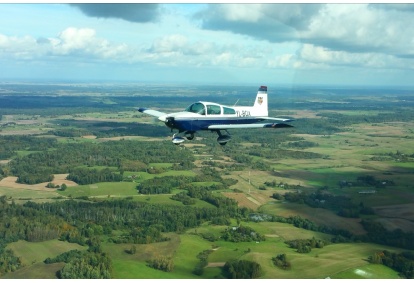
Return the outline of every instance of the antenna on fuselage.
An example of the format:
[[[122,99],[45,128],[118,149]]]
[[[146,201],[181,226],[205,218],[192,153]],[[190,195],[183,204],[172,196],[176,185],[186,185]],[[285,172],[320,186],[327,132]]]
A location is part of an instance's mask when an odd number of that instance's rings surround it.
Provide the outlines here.
[[[233,106],[234,107],[235,107],[239,100],[239,98]]]

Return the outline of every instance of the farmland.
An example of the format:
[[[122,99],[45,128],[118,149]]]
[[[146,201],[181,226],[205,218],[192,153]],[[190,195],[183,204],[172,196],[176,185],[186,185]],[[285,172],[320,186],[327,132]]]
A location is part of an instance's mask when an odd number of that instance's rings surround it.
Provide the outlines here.
[[[238,88],[228,89],[228,96],[215,96],[217,89],[202,87],[192,95],[170,96],[172,90],[166,87],[165,92],[157,92],[157,96],[148,96],[145,88],[133,96],[94,94],[81,99],[75,87],[68,96],[16,96],[13,105],[6,91],[0,97],[0,144],[2,148],[0,164],[0,194],[8,205],[21,205],[39,212],[72,210],[63,203],[70,201],[79,206],[78,211],[56,217],[57,235],[72,229],[85,238],[77,244],[57,238],[33,242],[20,239],[6,244],[22,260],[21,267],[12,272],[5,273],[2,278],[56,278],[56,272],[64,268],[64,263],[44,264],[44,260],[74,249],[85,251],[99,241],[99,250],[108,255],[112,263],[112,278],[181,279],[222,278],[222,268],[227,261],[238,259],[259,263],[262,269],[261,278],[284,278],[295,279],[344,278],[395,279],[403,276],[387,266],[369,263],[369,256],[384,250],[399,253],[411,248],[385,244],[378,239],[373,240],[363,221],[372,221],[390,232],[400,230],[407,234],[414,233],[414,215],[411,208],[414,202],[413,182],[414,178],[413,122],[414,96],[410,90],[397,90],[390,101],[377,95],[370,96],[360,90],[360,95],[347,96],[339,90],[322,91],[317,95],[294,95],[288,100],[270,96],[270,115],[295,118],[293,129],[270,131],[265,130],[231,131],[233,138],[224,148],[215,142],[215,134],[197,133],[196,139],[178,147],[171,144],[169,130],[149,117],[138,113],[130,108],[140,105],[171,111],[183,108],[198,99],[229,104],[237,97],[240,105],[252,103],[253,92]],[[249,227],[265,237],[265,241],[236,242],[226,241],[221,238],[225,230],[240,225]],[[314,238],[331,243],[308,253],[300,253],[288,246],[285,241]],[[157,211],[176,216],[170,223],[153,223],[135,222],[140,209],[148,209],[149,217]],[[170,257],[174,264],[173,271],[167,272],[148,267],[148,261]],[[273,266],[272,260],[278,254],[285,254],[292,267],[289,271]],[[200,262],[198,255],[206,250],[210,252],[201,275],[194,271]],[[123,208],[112,208],[111,201],[136,209],[114,217]],[[327,202],[335,197],[343,197],[343,207],[331,208]],[[130,215],[123,223],[105,222],[102,215],[115,219]],[[201,210],[212,214],[196,221],[192,217]],[[149,194],[140,192],[140,184],[154,187]],[[297,202],[285,200],[287,195],[301,198]],[[83,205],[90,205],[89,212],[82,215]],[[48,107],[45,101],[56,98],[55,104]],[[337,236],[350,238],[341,242],[334,242]],[[17,214],[10,225],[17,225],[19,218]],[[326,198],[311,199],[315,193]],[[266,220],[251,218],[256,213]],[[352,210],[353,217],[343,217]],[[39,179],[48,181],[27,183]],[[73,181],[76,176],[83,184]],[[353,206],[345,207],[345,201]],[[127,252],[133,247],[135,252]]]

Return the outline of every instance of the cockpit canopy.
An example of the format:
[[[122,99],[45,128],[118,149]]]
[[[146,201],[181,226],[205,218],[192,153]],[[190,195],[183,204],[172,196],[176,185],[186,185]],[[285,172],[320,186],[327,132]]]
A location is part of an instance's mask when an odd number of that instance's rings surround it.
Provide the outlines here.
[[[196,102],[186,108],[185,111],[195,113],[197,113],[201,115],[235,115],[236,111],[232,108],[216,104],[208,103]]]

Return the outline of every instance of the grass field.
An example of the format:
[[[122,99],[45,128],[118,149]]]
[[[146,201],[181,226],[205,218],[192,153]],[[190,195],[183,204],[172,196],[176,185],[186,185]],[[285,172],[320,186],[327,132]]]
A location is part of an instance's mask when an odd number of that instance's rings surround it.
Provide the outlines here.
[[[102,183],[98,183],[89,185],[84,185],[73,187],[69,187],[64,191],[58,191],[62,196],[69,197],[69,196],[73,197],[88,196],[88,197],[95,196],[106,196],[104,197],[111,196],[123,196],[136,195],[137,193],[136,188],[137,184],[132,182],[119,182],[115,183],[107,182]]]
[[[395,271],[390,268],[383,265],[375,264],[368,264],[357,268],[352,268],[342,272],[335,274],[329,278],[334,279],[395,279],[400,278],[397,271]]]
[[[77,244],[65,242],[64,241],[52,240],[40,242],[29,242],[20,240],[7,245],[7,248],[11,249],[17,257],[21,258],[24,267],[14,272],[6,274],[2,279],[56,279],[56,272],[64,267],[64,263],[46,264],[42,262],[48,257],[52,258],[58,255],[71,250],[86,250],[88,246],[81,246]]]
[[[19,240],[8,245],[8,248],[12,249],[17,257],[22,257],[23,263],[25,265],[29,265],[33,264],[37,262],[43,262],[46,258],[50,257],[54,257],[62,253],[67,251],[76,249],[83,250],[88,248],[85,246],[81,246],[77,244],[69,243],[64,241],[54,240],[39,242],[30,242]]]

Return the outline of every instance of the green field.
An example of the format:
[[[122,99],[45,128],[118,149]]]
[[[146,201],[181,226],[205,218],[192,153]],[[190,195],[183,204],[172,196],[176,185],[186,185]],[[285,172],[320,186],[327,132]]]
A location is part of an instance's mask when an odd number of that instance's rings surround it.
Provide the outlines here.
[[[86,196],[90,197],[94,196],[95,197],[116,197],[123,196],[136,195],[137,193],[136,188],[137,184],[133,182],[117,182],[119,183],[103,182],[105,183],[100,183],[89,185],[84,185],[72,187],[68,187],[65,191],[58,191],[62,196],[69,197],[69,196],[74,197]]]
[[[7,248],[11,249],[17,257],[22,259],[23,268],[11,273],[6,274],[2,279],[56,279],[56,272],[64,267],[64,263],[46,264],[42,262],[48,257],[52,258],[71,250],[86,250],[88,246],[81,246],[77,244],[65,242],[65,241],[52,240],[40,242],[30,242],[19,240],[8,245]]]
[[[119,245],[105,244],[105,250],[111,254],[114,262],[114,274],[116,278],[134,278],[169,279],[213,278],[221,272],[219,267],[206,267],[202,278],[191,274],[197,262],[196,255],[204,250],[213,250],[208,259],[209,264],[221,266],[226,261],[234,259],[242,259],[253,260],[261,264],[264,273],[262,278],[298,279],[349,278],[394,279],[399,278],[398,273],[386,267],[366,263],[367,258],[375,252],[385,249],[396,250],[391,248],[373,244],[332,244],[320,249],[314,249],[308,254],[300,254],[286,245],[283,240],[302,238],[326,238],[326,234],[317,233],[293,227],[287,224],[277,223],[262,223],[254,224],[249,222],[242,225],[247,225],[267,234],[266,241],[258,243],[254,242],[241,242],[237,243],[221,241],[209,242],[194,234],[194,232],[201,233],[210,232],[215,233],[224,230],[225,226],[206,226],[195,229],[190,229],[186,234],[175,236],[169,242],[144,245],[137,245],[137,252],[134,256],[127,254],[124,250],[130,248],[130,244]],[[173,255],[175,268],[173,272],[167,273],[149,268],[144,262],[156,255]],[[285,253],[292,265],[292,269],[287,272],[272,265],[271,258],[280,253]],[[364,274],[357,270],[364,270],[366,274],[359,277],[351,274]]]

